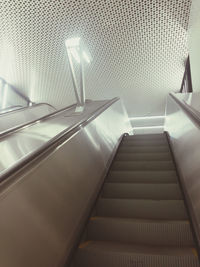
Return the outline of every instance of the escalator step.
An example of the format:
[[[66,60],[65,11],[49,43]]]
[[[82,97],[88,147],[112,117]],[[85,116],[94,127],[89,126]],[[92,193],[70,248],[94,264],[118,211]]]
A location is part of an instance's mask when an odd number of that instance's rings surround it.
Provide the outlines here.
[[[174,170],[175,168],[173,161],[135,161],[119,161],[115,160],[113,164],[111,169],[114,170]]]
[[[112,171],[114,170],[110,171],[107,177],[107,181],[111,182],[130,183],[177,183],[177,176],[175,171],[128,171]]]
[[[105,181],[104,185],[92,214],[84,233],[83,241],[78,248],[71,267],[199,267],[199,262],[197,252],[187,213],[180,188],[178,179],[167,138],[165,134],[151,134],[149,135],[143,135],[125,136],[122,141]]]
[[[199,267],[197,254],[195,249],[190,247],[186,248],[162,247],[158,246],[154,247],[146,246],[136,246],[129,244],[111,242],[95,241],[88,241],[88,242],[81,244],[77,252],[75,260],[75,266],[78,267]]]
[[[104,198],[118,198],[147,199],[168,200],[173,199],[175,200],[182,199],[182,195],[178,185],[176,184],[140,184],[134,183],[136,184],[122,183],[105,183],[102,192],[101,196]]]
[[[179,247],[190,246],[194,246],[193,236],[192,235],[189,222],[187,221],[162,221],[142,220],[138,220],[123,218],[99,217],[92,217],[89,222],[87,229],[87,236],[88,240],[109,241],[117,242],[132,243],[140,245],[163,246],[174,246]]]
[[[167,140],[163,139],[164,140],[160,139],[157,139],[153,140],[122,140],[121,145],[124,146],[168,146],[168,144]]]
[[[167,161],[171,160],[171,156],[169,152],[164,152],[160,153],[120,153],[116,155],[115,160],[120,161],[154,161]]]
[[[137,141],[142,140],[161,140],[159,139],[163,140],[167,140],[166,137],[166,135],[164,134],[146,134],[142,135],[130,135],[124,136],[123,140],[139,140]]]
[[[106,217],[115,217],[134,218],[147,219],[170,220],[187,220],[188,217],[185,208],[183,200],[158,200],[124,199],[112,199],[100,198],[97,203],[96,208],[96,215]]]
[[[170,151],[168,146],[123,146],[123,145],[119,147],[118,153],[133,153],[137,152],[144,153],[153,153],[168,152]]]

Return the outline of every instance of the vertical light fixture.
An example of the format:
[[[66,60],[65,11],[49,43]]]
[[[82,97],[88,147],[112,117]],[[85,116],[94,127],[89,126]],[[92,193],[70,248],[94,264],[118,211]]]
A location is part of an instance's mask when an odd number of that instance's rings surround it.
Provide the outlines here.
[[[68,59],[70,64],[70,71],[72,78],[73,85],[75,96],[77,101],[77,105],[76,112],[81,112],[84,110],[85,102],[85,84],[84,67],[84,63],[90,63],[91,61],[91,57],[88,51],[86,53],[86,49],[81,40],[82,39],[78,37],[76,38],[71,38],[66,40],[65,43],[67,50]],[[79,87],[77,80],[74,65],[74,60],[78,65],[79,63],[80,73],[80,82]]]

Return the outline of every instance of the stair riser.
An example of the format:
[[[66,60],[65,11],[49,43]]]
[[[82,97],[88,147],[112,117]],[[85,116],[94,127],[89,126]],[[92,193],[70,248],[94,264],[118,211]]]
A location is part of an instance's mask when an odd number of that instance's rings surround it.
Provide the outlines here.
[[[167,200],[156,201],[150,200],[143,200],[121,199],[99,199],[96,208],[96,216],[111,217],[133,218],[137,219],[170,220],[187,220],[187,214],[184,205],[183,201],[179,200],[175,200],[171,201]]]
[[[134,184],[118,183],[112,184],[114,183],[105,183],[102,192],[101,196],[104,198],[117,198],[138,199],[154,199],[159,200],[182,199],[182,195],[178,186],[179,185],[173,184],[164,185],[160,184]]]
[[[115,158],[115,160],[120,161],[155,161],[167,161],[171,160],[171,157],[169,153],[119,153]]]
[[[168,147],[166,146],[157,146],[159,147],[155,146],[120,146],[118,152],[121,153],[133,153],[137,152],[146,153],[154,153],[167,152],[169,153],[170,151]]]
[[[161,141],[163,140],[159,141],[160,140],[153,141],[155,140],[147,141],[139,141],[135,140],[133,141],[125,140],[127,141],[122,141],[121,144],[121,146],[168,146],[168,145],[167,141]]]
[[[139,161],[135,162],[129,161],[123,162],[125,161],[115,161],[112,165],[112,170],[150,170],[175,170],[175,167],[172,161],[162,161],[158,162],[152,161]]]
[[[107,179],[107,181],[111,182],[130,183],[177,183],[177,179],[176,172],[174,171],[111,171],[108,176]]]

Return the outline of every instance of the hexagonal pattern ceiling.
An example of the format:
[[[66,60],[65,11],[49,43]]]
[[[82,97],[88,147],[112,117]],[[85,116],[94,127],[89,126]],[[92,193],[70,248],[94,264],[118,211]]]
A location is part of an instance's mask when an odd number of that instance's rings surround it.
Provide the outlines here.
[[[58,108],[74,103],[75,100],[64,41],[71,37],[81,37],[88,48],[93,58],[92,62],[86,69],[86,97],[93,99],[102,99],[120,96],[123,100],[130,116],[160,115],[164,113],[165,98],[169,91],[179,91],[184,70],[184,63],[188,53],[187,42],[187,32],[191,0],[82,0],[2,0],[0,6],[0,76],[18,88],[34,102],[47,102]]]

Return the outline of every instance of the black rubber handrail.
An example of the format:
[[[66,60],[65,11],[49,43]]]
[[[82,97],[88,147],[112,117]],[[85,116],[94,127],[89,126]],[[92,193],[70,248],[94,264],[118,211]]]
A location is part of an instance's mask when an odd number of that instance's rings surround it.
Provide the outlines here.
[[[107,109],[113,104],[119,100],[119,99],[120,98],[116,97],[110,100],[109,100],[95,111],[92,115],[85,119],[83,119],[79,122],[74,124],[65,130],[61,132],[53,138],[47,142],[39,148],[25,157],[20,161],[8,169],[7,169],[1,173],[0,178],[0,182],[4,181],[9,177],[18,171],[22,168],[31,163],[32,161],[37,159],[43,155],[44,155],[48,156],[51,152],[64,142],[66,142],[73,135],[78,132],[84,127],[97,117],[103,112]]]
[[[171,96],[174,101],[175,99],[175,101],[187,114],[188,115],[200,126],[200,112],[197,111],[186,103],[186,102],[177,98],[175,93],[170,93],[170,98]]]

